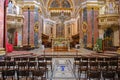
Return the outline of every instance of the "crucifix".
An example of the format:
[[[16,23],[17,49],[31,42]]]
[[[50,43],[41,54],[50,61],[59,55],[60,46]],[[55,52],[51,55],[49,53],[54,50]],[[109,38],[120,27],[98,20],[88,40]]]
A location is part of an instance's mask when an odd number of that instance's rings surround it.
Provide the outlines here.
[[[60,30],[59,33],[60,31],[59,37],[63,37],[64,35],[64,23],[66,16],[65,18],[64,12],[61,12],[61,14],[59,18],[61,22],[60,29]]]

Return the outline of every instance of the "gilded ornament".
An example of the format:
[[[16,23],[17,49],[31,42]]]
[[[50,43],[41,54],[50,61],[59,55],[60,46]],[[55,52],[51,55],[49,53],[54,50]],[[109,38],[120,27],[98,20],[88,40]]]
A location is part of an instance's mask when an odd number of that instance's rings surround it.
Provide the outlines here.
[[[34,32],[38,32],[38,26],[39,28],[38,22],[36,22],[34,28]]]
[[[88,24],[85,22],[83,22],[82,25],[82,29],[83,33],[86,33],[87,31]]]

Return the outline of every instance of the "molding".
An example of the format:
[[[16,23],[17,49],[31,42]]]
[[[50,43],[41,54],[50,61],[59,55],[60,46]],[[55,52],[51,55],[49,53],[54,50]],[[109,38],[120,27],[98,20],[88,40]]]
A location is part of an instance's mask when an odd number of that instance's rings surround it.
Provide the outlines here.
[[[6,53],[5,48],[0,48],[0,56],[7,54]]]

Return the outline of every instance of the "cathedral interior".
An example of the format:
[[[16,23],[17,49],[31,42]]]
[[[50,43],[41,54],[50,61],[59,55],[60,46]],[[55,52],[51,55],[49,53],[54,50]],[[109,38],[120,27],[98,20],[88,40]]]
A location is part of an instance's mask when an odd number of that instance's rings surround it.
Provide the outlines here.
[[[28,78],[28,80],[84,80],[97,78],[99,80],[104,80],[108,79],[119,80],[120,78],[120,54],[119,56],[120,50],[120,0],[0,0],[0,34],[1,32],[0,39],[0,80],[11,80],[10,78],[12,77],[12,80],[26,80]],[[23,76],[27,78],[23,79],[19,76]],[[6,75],[10,73],[12,75]],[[27,64],[25,65],[21,65],[21,64]],[[41,63],[43,65],[41,68]],[[23,71],[23,66],[25,67]],[[84,69],[82,68],[84,65]]]

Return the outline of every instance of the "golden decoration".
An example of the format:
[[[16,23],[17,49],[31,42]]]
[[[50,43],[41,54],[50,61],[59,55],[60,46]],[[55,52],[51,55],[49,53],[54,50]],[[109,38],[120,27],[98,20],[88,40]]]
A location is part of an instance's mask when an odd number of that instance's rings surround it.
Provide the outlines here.
[[[34,28],[34,32],[38,32],[39,24],[40,23],[36,22]]]
[[[82,29],[83,33],[86,33],[87,31],[88,24],[85,22],[83,22],[82,25]]]

